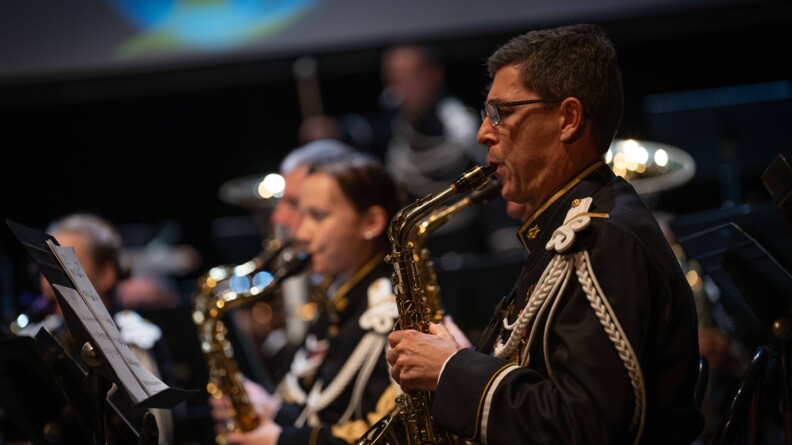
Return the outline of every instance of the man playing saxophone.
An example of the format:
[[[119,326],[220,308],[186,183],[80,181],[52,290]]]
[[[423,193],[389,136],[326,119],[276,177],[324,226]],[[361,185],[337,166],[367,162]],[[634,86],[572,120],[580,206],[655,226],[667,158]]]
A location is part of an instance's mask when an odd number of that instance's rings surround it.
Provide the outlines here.
[[[314,444],[351,443],[385,413],[377,411],[380,400],[393,402],[394,396],[386,393],[393,390],[385,357],[388,335],[398,314],[390,281],[392,268],[383,261],[389,248],[386,232],[388,222],[403,205],[400,190],[379,162],[363,154],[353,153],[334,160],[314,164],[301,184],[298,205],[300,219],[295,238],[311,257],[311,272],[324,278],[322,309],[310,327],[308,336],[293,360],[289,372],[281,382],[274,396],[248,381],[246,388],[254,404],[258,404],[262,419],[259,427],[248,433],[228,433],[225,437],[229,443],[281,444]],[[213,416],[220,420],[225,415],[222,404],[213,405]]]
[[[614,175],[602,160],[620,124],[623,105],[621,80],[614,48],[602,29],[593,25],[574,25],[526,33],[509,41],[488,59],[488,71],[493,80],[484,108],[477,140],[489,148],[488,163],[495,167],[503,198],[522,206],[524,223],[517,234],[529,256],[512,293],[501,301],[476,350],[461,348],[443,325],[431,324],[426,333],[414,329],[396,330],[389,335],[391,374],[406,392],[432,391],[431,417],[438,427],[468,440],[485,444],[546,443],[691,443],[701,431],[702,420],[693,396],[698,370],[698,355],[695,306],[689,287],[654,217],[629,184]]]

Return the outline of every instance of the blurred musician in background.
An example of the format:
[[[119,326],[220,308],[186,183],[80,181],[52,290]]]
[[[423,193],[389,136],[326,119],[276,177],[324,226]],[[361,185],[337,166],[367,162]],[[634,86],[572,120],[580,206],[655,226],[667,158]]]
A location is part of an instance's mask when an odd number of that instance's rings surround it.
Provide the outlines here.
[[[380,104],[387,113],[387,128],[383,128],[383,140],[375,141],[375,149],[382,152],[387,167],[396,180],[403,184],[411,199],[416,199],[445,188],[462,173],[474,165],[485,163],[486,149],[477,142],[475,136],[478,125],[475,112],[449,91],[445,83],[445,68],[438,48],[427,45],[404,44],[387,48],[381,57],[381,75],[384,88],[380,96]]]
[[[301,217],[298,207],[299,194],[302,183],[307,174],[311,164],[325,160],[333,159],[352,152],[354,148],[339,140],[328,138],[321,138],[312,140],[288,153],[281,162],[279,170],[285,181],[283,196],[277,202],[270,218],[275,231],[280,233],[287,239],[293,239],[299,225]]]
[[[401,44],[385,49],[381,59],[381,75],[384,88],[380,96],[380,102],[386,122],[381,123],[379,140],[374,140],[376,150],[382,153],[387,169],[405,189],[411,201],[442,190],[472,166],[485,163],[486,149],[476,141],[475,135],[478,128],[478,120],[475,112],[450,91],[445,81],[445,68],[439,48],[429,45]],[[504,215],[504,201],[499,197],[481,206],[469,208],[448,222],[427,240],[427,247],[438,258],[448,252],[467,253],[505,252],[518,245],[512,235],[515,228]]]
[[[380,162],[366,154],[352,153],[335,160],[315,163],[303,176],[298,198],[299,222],[294,238],[311,256],[311,273],[324,278],[318,285],[322,299],[318,317],[309,327],[309,334],[291,364],[290,371],[281,382],[275,395],[269,394],[259,386],[249,381],[245,384],[249,396],[257,406],[262,419],[260,427],[248,433],[228,433],[226,437],[231,443],[270,444],[319,444],[352,442],[384,413],[376,413],[379,399],[393,401],[385,353],[387,337],[398,314],[389,279],[393,269],[383,261],[390,247],[386,233],[389,221],[404,203],[397,186]],[[228,399],[212,400],[214,417],[222,423],[228,416]]]
[[[439,48],[428,44],[402,43],[385,48],[379,61],[383,88],[379,98],[380,112],[367,115],[350,114],[341,117],[335,124],[326,116],[317,116],[305,121],[300,130],[301,134],[328,134],[338,138],[340,126],[344,138],[360,150],[372,153],[381,159],[390,173],[406,192],[408,202],[440,191],[474,165],[483,164],[486,158],[486,149],[476,141],[478,119],[474,110],[462,102],[447,86],[445,74],[446,68]],[[499,197],[484,205],[469,208],[443,226],[427,240],[427,246],[434,255],[439,257],[451,252],[461,254],[501,253],[511,251],[520,246],[513,236],[514,223],[506,217],[504,200]]]
[[[500,303],[476,351],[459,348],[443,325],[432,325],[427,334],[411,330],[395,331],[389,335],[392,375],[406,392],[417,389],[434,391],[431,410],[436,425],[475,442],[494,444],[533,443],[691,443],[702,429],[702,418],[694,399],[699,363],[695,308],[691,290],[654,217],[630,184],[615,175],[602,160],[620,124],[623,106],[622,85],[615,50],[606,34],[595,25],[576,25],[531,32],[513,39],[490,56],[487,66],[493,81],[484,106],[478,140],[489,149],[488,163],[495,166],[504,199],[516,203],[509,212],[525,221],[518,234],[529,257],[512,293]]]
[[[285,280],[280,289],[278,297],[269,302],[260,302],[238,308],[233,314],[235,323],[249,336],[259,351],[273,381],[280,380],[288,369],[292,357],[297,348],[304,339],[308,323],[316,316],[316,311],[308,310],[306,305],[312,305],[310,298],[310,278],[307,272]],[[298,207],[299,191],[312,163],[335,158],[354,151],[352,147],[340,141],[332,139],[317,139],[291,150],[281,162],[279,172],[285,180],[283,195],[277,202],[269,218],[273,236],[287,243],[292,242],[301,219]],[[271,313],[278,310],[280,323],[262,323],[257,316],[258,312]],[[272,309],[262,311],[259,305],[268,308],[272,305]]]
[[[156,376],[162,379],[162,367],[168,365],[168,354],[160,340],[162,334],[160,328],[128,309],[120,309],[113,304],[116,286],[127,274],[120,262],[120,252],[122,248],[122,239],[116,227],[106,219],[90,213],[74,213],[57,220],[50,224],[46,231],[65,247],[73,247],[83,269],[115,321],[122,338],[144,366]],[[41,293],[52,301],[53,312],[38,323],[31,324],[22,329],[17,335],[33,336],[43,327],[61,342],[65,349],[78,363],[82,363],[78,345],[73,342],[52,288],[44,276],[39,275]],[[122,392],[114,386],[108,395],[137,430],[141,427],[144,409],[133,406]],[[159,431],[159,444],[172,443],[173,431],[173,422],[170,410],[160,409],[150,409],[156,419]]]

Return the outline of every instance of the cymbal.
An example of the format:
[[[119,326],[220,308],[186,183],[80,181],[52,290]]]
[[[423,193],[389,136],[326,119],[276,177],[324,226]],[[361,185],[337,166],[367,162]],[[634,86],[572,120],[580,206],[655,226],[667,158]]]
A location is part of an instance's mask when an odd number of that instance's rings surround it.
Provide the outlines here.
[[[614,139],[606,155],[606,161],[615,173],[629,181],[641,196],[653,195],[683,185],[693,178],[696,168],[695,162],[691,155],[682,149],[658,142],[632,139]]]
[[[229,180],[222,184],[219,189],[219,197],[224,203],[250,208],[271,209],[277,202],[279,197],[282,196],[284,184],[283,177],[275,173],[263,174],[246,176]]]

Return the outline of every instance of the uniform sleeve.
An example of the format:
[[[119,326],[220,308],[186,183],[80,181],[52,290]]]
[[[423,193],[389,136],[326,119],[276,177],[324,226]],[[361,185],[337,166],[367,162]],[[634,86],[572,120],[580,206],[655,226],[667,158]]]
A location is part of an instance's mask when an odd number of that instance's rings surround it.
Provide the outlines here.
[[[472,351],[459,351],[448,363],[441,377],[433,403],[432,412],[439,426],[482,444],[547,443],[598,443],[631,441],[630,424],[633,418],[634,392],[624,364],[581,287],[573,270],[566,289],[552,309],[548,307],[542,314],[532,349],[530,367],[522,367]],[[599,239],[590,256],[595,274],[600,281],[608,280],[604,290],[633,347],[639,348],[651,290],[646,258],[642,250],[625,235],[606,241]],[[547,357],[552,373],[548,373],[543,350],[544,335],[548,312],[552,318],[547,343]]]

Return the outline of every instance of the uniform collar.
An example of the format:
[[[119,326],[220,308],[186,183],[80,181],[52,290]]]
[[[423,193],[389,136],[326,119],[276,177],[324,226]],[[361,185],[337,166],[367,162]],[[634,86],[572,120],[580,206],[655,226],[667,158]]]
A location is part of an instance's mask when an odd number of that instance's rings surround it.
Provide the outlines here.
[[[346,297],[347,293],[365,277],[379,265],[381,265],[384,261],[385,253],[377,253],[368,260],[352,277],[340,284],[330,297],[330,302],[336,311],[341,312],[348,306],[349,302]]]
[[[517,235],[523,246],[529,254],[546,243],[546,239],[556,227],[548,227],[558,210],[569,208],[562,204],[570,199],[570,191],[582,188],[586,190],[583,197],[590,195],[603,184],[614,177],[612,171],[602,160],[598,160],[585,169],[560,188],[532,214],[520,228]]]

